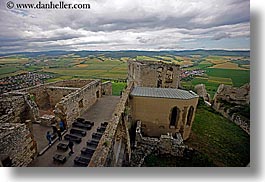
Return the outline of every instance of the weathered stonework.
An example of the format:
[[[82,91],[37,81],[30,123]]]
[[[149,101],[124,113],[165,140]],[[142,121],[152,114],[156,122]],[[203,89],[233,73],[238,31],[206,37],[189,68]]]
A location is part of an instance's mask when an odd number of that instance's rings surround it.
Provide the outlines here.
[[[55,122],[55,116],[51,115],[46,115],[46,114],[40,117],[40,124],[46,126],[53,126],[51,125],[55,124],[56,120]]]
[[[74,120],[74,119],[80,116],[80,114],[90,107],[96,102],[97,98],[101,97],[101,84],[100,80],[94,80],[80,89],[67,95],[68,96],[63,97],[61,101],[55,105],[55,108],[54,113],[56,117],[61,119],[68,127]]]
[[[247,118],[238,114],[234,113],[231,118],[232,121],[243,129],[246,133],[250,134],[250,120]]]
[[[80,88],[63,87],[47,86],[49,87],[46,87],[47,94],[49,95],[49,99],[50,107],[53,108],[54,108],[57,103],[61,101],[62,98],[68,95],[73,92],[80,90]]]
[[[24,92],[10,92],[4,94],[0,96],[0,115],[1,113],[0,119],[0,123],[5,123],[9,122],[14,123],[20,123],[25,121],[29,119],[30,120],[34,120],[38,119],[38,109],[36,105],[33,101],[31,101],[29,94],[28,94]]]
[[[135,86],[150,87],[163,88],[178,88],[180,84],[180,66],[175,64],[168,64],[163,62],[141,61],[129,60],[128,63],[128,82],[134,81],[135,82]]]
[[[206,89],[204,84],[199,84],[195,86],[195,90],[198,95],[204,99],[204,101],[210,102],[211,100],[210,94],[207,93]]]
[[[28,88],[14,92],[5,93],[0,96],[0,110],[1,114],[0,121],[0,144],[1,142],[0,151],[0,166],[26,166],[37,156],[37,145],[34,140],[32,122],[37,122],[50,127],[55,122],[61,120],[65,122],[66,126],[70,125],[76,117],[77,118],[83,112],[94,104],[101,95],[102,97],[101,80],[77,80],[66,81],[63,81],[39,85],[34,87]],[[111,94],[112,85],[107,82],[104,87],[106,93]],[[40,116],[40,112],[45,113]]]
[[[6,124],[1,124],[0,129],[0,153],[1,159],[0,163],[4,166],[9,166],[22,167],[26,166],[36,157],[37,153],[37,146],[29,129],[26,125],[27,124],[15,123],[4,123]],[[11,162],[7,164],[4,163],[7,161]]]
[[[236,112],[236,110],[240,110],[246,107],[249,107],[250,101],[250,86],[249,84],[245,84],[245,85],[239,88],[229,86],[221,84],[218,88],[218,89],[214,97],[213,103],[212,107],[217,111],[223,115],[225,117],[232,121],[239,126],[246,132],[250,135],[250,119],[243,116]]]
[[[93,167],[116,166],[127,166],[130,161],[131,155],[130,138],[127,126],[128,118],[126,115],[126,109],[128,105],[128,101],[129,95],[133,87],[133,82],[131,82],[126,89],[116,107],[111,120],[110,120],[105,132],[100,141],[97,148],[92,157],[89,164],[89,167]]]
[[[160,155],[169,155],[177,157],[183,157],[183,156],[185,149],[189,149],[188,146],[184,145],[183,140],[180,134],[176,134],[176,138],[173,138],[171,134],[163,135],[160,136],[160,138],[144,137],[142,136],[141,129],[141,122],[139,121],[138,120],[136,130],[136,134],[134,150],[132,151],[132,155],[131,166],[135,167],[137,166],[138,167],[142,166],[143,163],[146,157],[152,153],[156,153]]]
[[[102,83],[101,87],[101,91],[102,95],[112,95],[112,83],[109,81]]]
[[[250,104],[250,86],[249,84],[245,84],[245,85],[239,88],[230,86],[228,85],[220,84],[222,85],[219,85],[218,89],[214,97],[213,102],[213,108],[217,109],[218,110],[221,105],[220,100],[223,101],[225,101],[229,103],[241,105],[245,105]]]
[[[70,125],[76,117],[80,116],[80,114],[94,104],[98,98],[102,96],[101,85],[101,80],[63,80],[65,81],[60,81],[36,86],[20,90],[29,93],[33,98],[37,105],[40,110],[45,112],[49,111],[48,115],[55,115],[55,121],[61,120],[65,122],[66,126]],[[48,126],[52,124],[53,120],[46,120],[47,117],[41,119],[41,123]],[[107,92],[107,94],[111,94],[109,90],[113,88],[108,82],[104,87]]]

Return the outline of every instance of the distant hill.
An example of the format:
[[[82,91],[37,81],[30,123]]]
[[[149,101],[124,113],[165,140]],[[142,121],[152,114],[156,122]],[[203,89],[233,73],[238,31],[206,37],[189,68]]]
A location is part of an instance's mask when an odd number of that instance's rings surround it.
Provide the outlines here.
[[[64,55],[71,54],[79,55],[81,57],[92,56],[90,55],[96,56],[103,55],[106,57],[118,58],[125,57],[129,57],[134,58],[137,56],[162,56],[169,55],[184,56],[199,55],[203,57],[210,56],[208,55],[225,56],[244,56],[249,57],[250,55],[250,51],[248,50],[217,50],[207,50],[199,49],[198,50],[194,50],[172,51],[138,51],[134,50],[118,51],[57,51],[33,52],[24,52],[14,53],[0,54],[0,56],[18,56],[33,57],[46,56],[51,57]]]

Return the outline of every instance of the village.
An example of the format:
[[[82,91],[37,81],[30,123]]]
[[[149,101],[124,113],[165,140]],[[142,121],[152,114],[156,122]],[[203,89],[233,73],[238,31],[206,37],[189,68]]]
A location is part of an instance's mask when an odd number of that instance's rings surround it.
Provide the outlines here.
[[[51,75],[46,74],[31,72],[27,72],[29,73],[25,73],[14,76],[6,77],[0,79],[0,94],[7,92],[14,91],[12,90],[17,90],[33,86],[41,84],[43,84],[45,79],[48,79],[54,77]]]

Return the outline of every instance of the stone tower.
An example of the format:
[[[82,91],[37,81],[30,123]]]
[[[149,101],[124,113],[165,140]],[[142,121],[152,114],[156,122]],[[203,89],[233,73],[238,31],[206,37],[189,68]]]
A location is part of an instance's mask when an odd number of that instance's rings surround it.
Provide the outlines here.
[[[134,81],[135,86],[147,87],[164,88],[179,88],[180,82],[180,65],[177,65],[172,63],[168,63],[152,61],[143,61],[129,60],[128,63],[128,82]]]

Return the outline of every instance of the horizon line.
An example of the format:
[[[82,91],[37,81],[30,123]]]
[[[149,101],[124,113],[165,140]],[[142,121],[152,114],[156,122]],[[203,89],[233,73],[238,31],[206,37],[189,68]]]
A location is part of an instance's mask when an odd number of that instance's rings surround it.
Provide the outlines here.
[[[171,52],[191,51],[201,51],[199,50],[206,51],[250,51],[250,49],[243,49],[245,48],[239,49],[230,49],[214,48],[212,49],[197,48],[193,49],[180,49],[176,50],[170,49],[152,50],[136,49],[130,49],[112,50],[50,50],[36,51],[12,52],[4,52],[6,53],[0,52],[0,55],[11,54],[31,53],[51,52],[60,52],[58,51],[65,52],[80,52],[84,51],[99,52],[113,52],[130,51],[137,51],[154,52],[168,52],[173,51]]]

